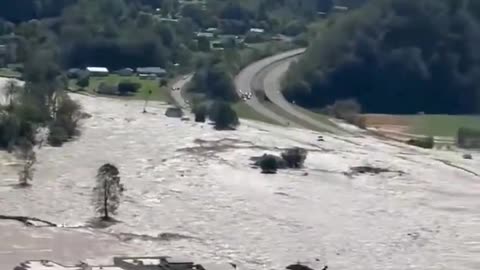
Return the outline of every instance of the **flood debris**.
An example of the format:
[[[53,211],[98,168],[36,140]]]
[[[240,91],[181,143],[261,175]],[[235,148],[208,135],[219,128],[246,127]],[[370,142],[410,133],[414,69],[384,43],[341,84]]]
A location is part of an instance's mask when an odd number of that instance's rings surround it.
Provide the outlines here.
[[[303,167],[304,162],[307,156],[307,150],[300,148],[290,148],[282,152],[280,156],[275,155],[266,153],[261,156],[255,156],[250,158],[254,163],[252,164],[255,169],[259,167],[262,169],[262,173],[266,173],[268,174],[275,173],[279,169],[285,169],[290,168],[297,169]]]
[[[402,171],[398,170],[393,170],[385,168],[371,166],[365,165],[367,166],[359,166],[351,167],[349,171],[344,173],[344,174],[348,176],[352,176],[362,174],[372,174],[391,173],[398,173],[396,174],[401,175],[406,174]]]
[[[292,264],[286,267],[286,269],[291,270],[314,270],[314,269],[302,264],[299,262],[295,263],[297,264]],[[326,265],[320,270],[328,270],[328,265]]]
[[[141,240],[142,241],[170,241],[186,239],[193,239],[194,237],[177,233],[170,233],[166,232],[168,233],[161,233],[155,236],[148,235],[146,234],[124,233],[115,234],[116,237],[121,241]]]
[[[23,216],[0,215],[0,220],[12,220],[20,222],[27,226],[42,227],[58,227],[58,225],[52,222],[37,218],[33,217]]]

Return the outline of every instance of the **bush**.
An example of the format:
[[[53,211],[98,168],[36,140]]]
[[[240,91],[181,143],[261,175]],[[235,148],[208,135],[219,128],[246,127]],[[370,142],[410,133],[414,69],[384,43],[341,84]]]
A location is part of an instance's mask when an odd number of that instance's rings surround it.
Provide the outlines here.
[[[100,83],[97,89],[97,93],[99,94],[108,95],[118,95],[118,90],[116,86],[103,82],[101,83]]]
[[[459,147],[468,148],[476,148],[480,147],[480,130],[462,127],[458,129],[457,134],[457,144]]]
[[[239,124],[239,120],[236,112],[231,108],[230,104],[222,101],[216,101],[211,105],[209,113],[209,117],[214,123],[216,130],[235,129]]]
[[[168,85],[168,81],[165,79],[161,79],[159,83],[160,88],[161,87],[164,87]]]
[[[88,87],[90,82],[89,79],[91,77],[87,76],[83,76],[81,77],[77,80],[76,85],[80,87],[80,88],[84,88]]]
[[[64,96],[60,101],[57,111],[56,111],[54,120],[50,123],[49,128],[49,135],[47,139],[49,144],[53,146],[61,146],[62,144],[78,134],[79,133],[78,126],[78,122],[82,116],[80,109],[81,109],[80,105],[76,102],[72,100],[67,96]]]
[[[130,81],[123,81],[119,83],[117,87],[118,93],[121,95],[126,95],[137,92],[138,90],[141,86],[139,83],[135,83]]]
[[[277,161],[277,157],[276,157],[272,155],[265,155],[260,161],[260,167],[262,171],[262,173],[268,174],[272,174],[276,173],[279,167],[279,165]]]
[[[198,104],[193,107],[192,112],[194,113],[195,117],[195,122],[204,122],[206,121],[207,113],[207,106],[204,104]]]
[[[434,146],[434,138],[430,136],[430,137],[421,138],[415,139],[411,139],[407,141],[407,144],[419,147],[428,149],[432,149]]]
[[[304,161],[305,161],[307,156],[307,152],[305,149],[301,148],[290,148],[292,149],[288,149],[281,154],[281,156],[285,161],[287,165],[287,167],[292,168],[299,168],[303,167]]]
[[[352,99],[347,99],[345,100],[339,100],[334,103],[331,107],[330,110],[330,114],[334,117],[339,118],[337,119],[342,119],[350,123],[353,123],[356,116],[361,113],[361,106],[356,100]]]

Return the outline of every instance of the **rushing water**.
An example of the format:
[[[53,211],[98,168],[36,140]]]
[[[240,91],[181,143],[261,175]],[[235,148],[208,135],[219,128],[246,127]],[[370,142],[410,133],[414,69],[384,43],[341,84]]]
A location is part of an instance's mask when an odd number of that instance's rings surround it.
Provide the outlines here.
[[[288,264],[298,261],[307,262],[316,267],[327,264],[333,269],[396,269],[435,269],[480,270],[480,178],[476,176],[480,163],[476,160],[463,160],[458,152],[424,151],[388,144],[369,138],[335,138],[325,135],[325,142],[317,142],[314,132],[247,123],[235,132],[216,132],[209,126],[163,117],[164,107],[150,108],[150,114],[141,114],[142,103],[79,97],[92,118],[85,121],[82,137],[60,148],[43,147],[37,152],[38,162],[33,185],[30,189],[16,189],[15,159],[1,152],[0,214],[28,215],[70,225],[85,224],[93,215],[90,200],[96,169],[105,162],[112,162],[119,166],[126,191],[117,217],[121,222],[107,229],[69,229],[23,228],[20,224],[0,222],[0,267],[11,267],[20,260],[45,257],[71,264],[85,259],[96,263],[117,254],[136,255],[179,255],[201,261],[234,261],[248,269],[282,269]],[[305,169],[299,171],[283,171],[276,175],[264,175],[249,167],[249,157],[291,146],[301,146],[310,150]],[[350,167],[367,164],[399,170],[405,173],[349,176],[344,174]]]

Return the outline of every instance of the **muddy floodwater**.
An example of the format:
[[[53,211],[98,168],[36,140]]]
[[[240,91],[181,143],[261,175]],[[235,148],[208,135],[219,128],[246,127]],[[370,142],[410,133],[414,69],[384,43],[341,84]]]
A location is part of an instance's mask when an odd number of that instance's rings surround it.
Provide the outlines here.
[[[37,151],[38,162],[32,188],[16,189],[18,163],[10,154],[0,152],[0,214],[32,216],[68,226],[84,225],[93,215],[90,199],[96,171],[103,163],[112,162],[118,166],[126,189],[117,217],[121,222],[107,229],[69,228],[28,228],[19,223],[0,221],[0,269],[10,269],[20,261],[33,258],[50,258],[64,263],[89,262],[102,262],[114,255],[173,255],[190,258],[200,262],[233,261],[247,269],[283,269],[286,265],[299,261],[318,267],[328,264],[332,270],[379,270],[432,269],[479,270],[480,265],[480,156],[473,152],[473,160],[463,160],[461,151],[423,150],[362,136],[340,137],[323,134],[324,142],[317,141],[318,133],[306,130],[282,128],[243,120],[238,131],[215,132],[210,125],[164,117],[166,105],[152,104],[147,114],[141,114],[143,102],[74,96],[92,116],[83,122],[81,137],[59,148],[44,146]],[[303,170],[280,171],[277,175],[261,175],[259,170],[250,168],[250,157],[266,153],[279,153],[283,148],[299,146],[310,150]],[[393,171],[377,174],[349,174],[350,167],[364,165],[382,167]]]

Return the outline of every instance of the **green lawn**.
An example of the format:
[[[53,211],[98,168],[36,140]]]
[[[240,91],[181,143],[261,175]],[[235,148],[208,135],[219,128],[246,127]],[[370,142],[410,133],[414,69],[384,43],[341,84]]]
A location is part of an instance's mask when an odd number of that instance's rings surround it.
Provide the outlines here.
[[[150,89],[152,91],[151,99],[154,100],[170,101],[169,89],[166,87],[160,87],[158,78],[154,80],[146,79],[141,79],[136,76],[128,76],[110,75],[103,77],[90,77],[90,83],[86,90],[91,93],[95,93],[100,83],[104,82],[111,85],[116,85],[123,81],[129,81],[138,83],[142,86],[138,91],[132,98],[144,99]],[[78,90],[78,86],[76,84],[76,80],[70,80],[69,84],[72,90]]]
[[[238,102],[234,104],[233,105],[233,109],[236,111],[239,118],[243,118],[248,119],[264,122],[276,125],[278,125],[279,124],[275,121],[269,118],[264,116],[256,111],[245,103],[243,102]]]
[[[422,134],[430,136],[456,136],[457,132],[460,127],[466,127],[480,130],[480,116],[464,115],[416,115],[412,117],[412,121],[411,132],[418,134]]]
[[[17,78],[21,77],[21,74],[18,72],[8,68],[0,68],[0,77]]]

